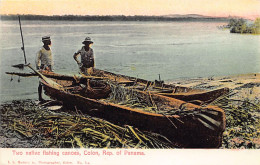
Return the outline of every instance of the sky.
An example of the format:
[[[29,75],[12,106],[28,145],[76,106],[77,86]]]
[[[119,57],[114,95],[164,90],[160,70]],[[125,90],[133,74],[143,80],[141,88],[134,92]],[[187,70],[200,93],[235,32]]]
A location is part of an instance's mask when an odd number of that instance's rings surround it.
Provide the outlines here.
[[[260,0],[0,0],[0,14],[25,14],[48,15],[127,15],[125,16],[134,15],[157,15],[184,14],[199,14],[209,16],[238,16],[253,19],[260,16]]]

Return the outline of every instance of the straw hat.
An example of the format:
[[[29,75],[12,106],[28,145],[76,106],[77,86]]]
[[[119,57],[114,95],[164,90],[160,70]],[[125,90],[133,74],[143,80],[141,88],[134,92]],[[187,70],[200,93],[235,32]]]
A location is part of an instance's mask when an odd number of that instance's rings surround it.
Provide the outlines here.
[[[46,41],[50,41],[50,39],[51,41],[50,36],[46,36],[42,37],[42,42]]]
[[[84,41],[82,42],[83,44],[88,43],[93,43],[93,40],[92,42],[90,37],[86,37]]]

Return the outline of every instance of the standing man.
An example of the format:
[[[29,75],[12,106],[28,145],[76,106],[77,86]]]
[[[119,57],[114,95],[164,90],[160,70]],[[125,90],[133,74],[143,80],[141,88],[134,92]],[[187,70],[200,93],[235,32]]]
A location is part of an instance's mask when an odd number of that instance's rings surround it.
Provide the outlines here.
[[[36,69],[42,71],[52,72],[53,68],[53,59],[52,52],[50,47],[51,45],[51,41],[50,36],[46,36],[42,37],[43,47],[37,52],[36,59]],[[38,90],[39,101],[44,101],[44,99],[42,97],[42,85],[43,84],[39,83]]]
[[[73,57],[79,66],[82,73],[86,75],[92,75],[94,66],[94,56],[93,49],[91,47],[93,43],[90,37],[86,37],[84,41],[82,43],[85,45],[73,55]],[[81,57],[81,63],[78,59],[79,54]]]

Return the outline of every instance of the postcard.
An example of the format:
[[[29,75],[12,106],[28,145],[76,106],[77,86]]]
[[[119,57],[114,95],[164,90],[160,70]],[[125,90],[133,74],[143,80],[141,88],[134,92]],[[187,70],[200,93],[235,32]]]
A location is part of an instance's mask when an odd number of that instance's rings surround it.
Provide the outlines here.
[[[0,115],[0,165],[60,164],[86,165],[109,164],[204,164],[259,164],[260,134],[259,116],[260,100],[260,0],[221,0],[215,1],[195,0],[161,0],[133,0],[98,0],[94,1],[84,0],[2,0],[0,4],[0,36],[1,42],[0,51],[1,69],[0,86]]]

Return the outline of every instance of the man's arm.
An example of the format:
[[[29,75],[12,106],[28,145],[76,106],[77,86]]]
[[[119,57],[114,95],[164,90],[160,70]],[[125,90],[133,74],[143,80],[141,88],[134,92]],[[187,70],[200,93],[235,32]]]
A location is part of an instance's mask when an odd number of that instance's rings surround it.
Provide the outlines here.
[[[78,63],[76,64],[80,64],[80,62],[77,57],[81,54],[77,53],[75,53],[73,56],[74,60]]]

